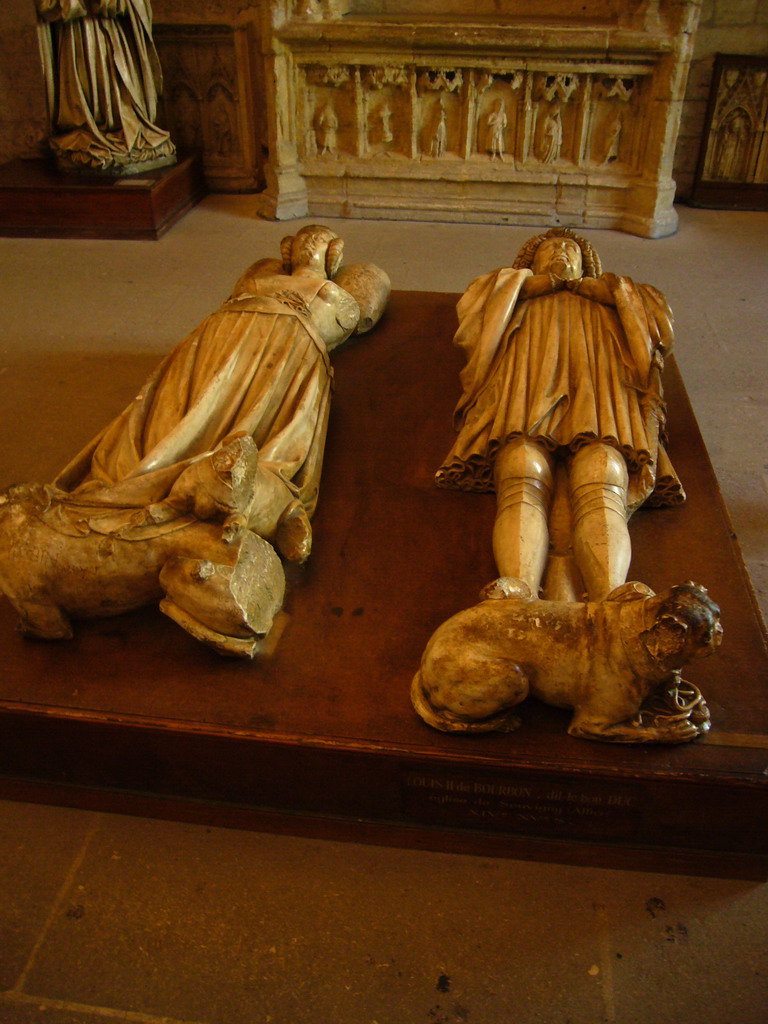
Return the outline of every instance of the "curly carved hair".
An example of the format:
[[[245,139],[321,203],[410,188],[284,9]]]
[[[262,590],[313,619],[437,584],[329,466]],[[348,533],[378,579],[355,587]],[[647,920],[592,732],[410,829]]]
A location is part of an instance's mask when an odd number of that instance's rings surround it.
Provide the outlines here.
[[[582,266],[583,276],[598,278],[602,271],[600,258],[590,242],[574,233],[571,228],[555,227],[542,234],[529,239],[520,250],[513,264],[514,269],[531,268],[538,248],[541,243],[550,238],[559,237],[569,238],[578,244],[582,253]]]
[[[329,278],[333,279],[340,268],[342,262],[344,243],[331,229],[321,225],[310,225],[303,228],[294,236],[287,236],[281,242],[280,246],[284,272],[291,274],[295,260],[303,258],[307,254],[326,246],[325,270]]]

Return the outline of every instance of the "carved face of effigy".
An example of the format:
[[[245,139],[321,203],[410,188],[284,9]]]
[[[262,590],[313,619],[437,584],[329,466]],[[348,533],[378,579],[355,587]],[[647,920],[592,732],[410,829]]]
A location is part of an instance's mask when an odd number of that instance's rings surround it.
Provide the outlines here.
[[[554,237],[545,239],[537,248],[532,267],[534,274],[542,274],[549,273],[562,280],[576,280],[582,276],[582,256],[581,249],[577,242],[567,237]]]

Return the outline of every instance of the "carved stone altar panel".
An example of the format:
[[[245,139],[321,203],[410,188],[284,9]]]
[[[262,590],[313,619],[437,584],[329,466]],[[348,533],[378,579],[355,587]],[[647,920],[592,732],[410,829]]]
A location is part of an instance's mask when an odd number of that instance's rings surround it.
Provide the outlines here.
[[[164,93],[161,103],[163,120],[180,149],[202,152],[204,170],[209,187],[218,191],[255,190],[263,184],[262,158],[259,143],[262,132],[260,115],[254,104],[255,63],[251,50],[253,45],[249,29],[225,25],[189,24],[161,24],[155,26],[155,39],[164,74]]]
[[[474,121],[472,141],[472,151],[477,154],[504,161],[505,156],[512,160],[520,147],[520,139],[524,124],[521,106],[521,86],[523,82],[523,74],[520,70],[504,73],[481,72],[474,76]]]
[[[691,201],[693,205],[729,208],[768,209],[768,58],[740,56],[717,55],[713,77],[705,130]]]
[[[591,167],[620,176],[628,169],[639,170],[644,132],[635,98],[643,95],[641,83],[649,78],[648,67],[612,68],[612,73],[593,75],[556,70],[551,73],[519,69],[497,72],[481,67],[445,71],[411,65],[384,67],[334,64],[298,67],[298,94],[304,109],[301,157],[313,172],[323,167],[314,158],[337,160],[343,157],[378,165],[380,156],[416,159],[444,159],[474,163],[473,174],[482,180],[485,164],[497,160],[535,172],[555,166],[564,170]]]
[[[538,224],[566,223],[619,228],[654,238],[676,230],[671,169],[688,62],[700,6],[693,0],[591,5],[589,10],[569,0],[531,12],[517,0],[491,5],[448,5],[437,24],[427,3],[349,0],[343,12],[329,13],[322,4],[272,4],[267,82],[274,70],[274,112],[270,120],[270,162],[262,212],[280,218],[311,214]],[[293,124],[303,126],[293,141]]]
[[[413,76],[407,69],[400,67],[373,67],[361,68],[363,130],[361,154],[365,156],[411,157],[414,149],[412,128],[413,90]]]

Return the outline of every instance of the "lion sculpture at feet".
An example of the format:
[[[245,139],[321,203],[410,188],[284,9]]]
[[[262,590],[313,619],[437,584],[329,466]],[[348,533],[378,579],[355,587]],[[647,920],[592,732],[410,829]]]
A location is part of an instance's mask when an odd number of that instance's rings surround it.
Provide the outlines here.
[[[428,643],[411,689],[415,709],[428,724],[444,732],[513,731],[521,722],[513,709],[530,694],[551,705],[574,710],[568,733],[583,738],[626,743],[683,743],[709,729],[709,711],[697,688],[681,679],[681,670],[689,661],[713,653],[722,637],[718,608],[701,587],[689,582],[657,595],[641,584],[626,583],[602,602],[567,603],[534,599],[532,595],[507,598],[503,580],[485,590],[480,603],[451,617],[437,629]]]

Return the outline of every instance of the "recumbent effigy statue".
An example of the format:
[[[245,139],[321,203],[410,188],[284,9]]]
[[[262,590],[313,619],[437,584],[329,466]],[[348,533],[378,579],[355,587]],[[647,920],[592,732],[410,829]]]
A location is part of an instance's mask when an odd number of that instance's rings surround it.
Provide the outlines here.
[[[556,228],[529,240],[512,265],[474,279],[458,304],[459,327],[454,341],[466,354],[456,415],[457,440],[436,477],[437,486],[470,491],[495,491],[497,503],[492,546],[500,577],[483,590],[480,604],[446,621],[430,639],[412,688],[413,705],[426,722],[444,731],[512,730],[520,721],[512,710],[529,692],[554,705],[573,709],[572,735],[621,742],[684,742],[709,728],[709,713],[698,689],[680,678],[681,667],[693,657],[714,650],[721,638],[719,611],[702,587],[687,583],[658,597],[643,583],[626,583],[632,555],[627,520],[640,505],[674,505],[685,498],[666,450],[661,371],[673,340],[672,315],[663,295],[653,287],[601,271],[600,259],[590,243],[567,229]]]
[[[18,612],[22,633],[47,640],[72,636],[71,618],[109,616],[160,600],[160,608],[195,637],[226,655],[250,657],[257,652],[284,600],[285,578],[281,559],[301,564],[310,554],[312,535],[310,520],[317,502],[332,389],[331,351],[354,334],[369,330],[381,317],[390,293],[387,275],[373,264],[342,265],[343,241],[325,226],[309,226],[282,241],[282,259],[260,259],[241,276],[229,300],[211,315],[162,362],[129,406],[62,471],[52,485],[20,485],[0,496],[0,586]]]

